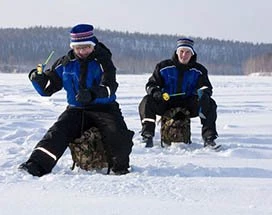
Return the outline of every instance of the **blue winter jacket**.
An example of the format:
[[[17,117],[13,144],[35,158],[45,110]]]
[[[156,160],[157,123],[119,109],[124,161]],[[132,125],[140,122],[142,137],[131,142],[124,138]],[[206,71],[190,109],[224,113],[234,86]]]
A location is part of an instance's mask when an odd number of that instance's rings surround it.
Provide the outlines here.
[[[208,72],[206,68],[202,65],[196,62],[196,58],[197,58],[196,54],[192,57],[188,64],[186,65],[179,63],[178,59],[175,53],[172,58],[162,61],[156,65],[156,67],[152,75],[149,79],[146,85],[146,90],[148,94],[152,94],[156,89],[169,94],[169,95],[178,94],[180,95],[172,98],[169,102],[176,100],[193,96],[197,96],[197,90],[203,87],[207,88],[206,91],[211,97],[212,93],[212,86],[208,78]]]
[[[67,93],[67,101],[69,106],[78,107],[86,107],[93,106],[97,104],[108,104],[114,102],[116,99],[116,92],[118,85],[116,81],[116,69],[111,60],[111,53],[101,42],[95,46],[95,51],[88,56],[88,58],[83,61],[75,57],[72,49],[67,55],[60,58],[55,62],[50,70],[48,70],[41,75],[35,76],[37,77],[31,80],[32,73],[37,71],[35,69],[30,72],[29,76],[34,87],[39,94],[43,96],[50,96],[54,93],[64,88]],[[84,88],[89,89],[95,94],[95,100],[94,100],[88,104],[81,104],[76,100],[76,96],[79,91],[79,89],[83,87],[80,81],[82,72],[84,66],[87,71],[83,81],[84,83]]]

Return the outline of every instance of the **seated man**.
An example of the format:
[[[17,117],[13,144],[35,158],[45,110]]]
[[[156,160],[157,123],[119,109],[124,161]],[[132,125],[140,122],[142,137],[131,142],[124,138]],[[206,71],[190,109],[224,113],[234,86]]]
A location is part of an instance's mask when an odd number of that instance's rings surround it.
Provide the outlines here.
[[[146,145],[146,147],[153,147],[153,140],[155,128],[156,115],[162,116],[166,111],[172,108],[179,107],[187,109],[190,113],[190,117],[200,116],[202,127],[202,137],[204,141],[204,147],[208,146],[213,148],[218,147],[214,141],[217,137],[216,125],[217,111],[216,113],[217,106],[215,102],[211,97],[212,93],[212,86],[208,77],[208,71],[204,66],[197,62],[197,55],[193,47],[194,41],[188,38],[182,38],[177,40],[177,47],[171,59],[164,60],[157,64],[153,73],[146,85],[146,90],[147,94],[142,100],[139,105],[139,110],[142,126],[142,133],[143,141]]]
[[[53,168],[61,157],[70,143],[76,138],[80,137],[85,130],[93,126],[98,128],[107,151],[108,159],[111,168],[114,173],[118,175],[129,173],[129,156],[131,152],[133,144],[132,139],[135,132],[128,130],[117,102],[115,93],[119,84],[116,81],[116,69],[111,59],[111,52],[104,44],[98,41],[93,32],[93,26],[88,24],[79,24],[72,28],[70,34],[70,45],[71,49],[68,54],[60,58],[53,64],[52,68],[45,71],[45,72],[34,69],[30,72],[29,77],[36,91],[42,96],[49,96],[64,88],[67,94],[68,107],[37,144],[29,158],[25,163],[21,164],[19,168],[26,171],[31,175],[40,177],[51,172]]]

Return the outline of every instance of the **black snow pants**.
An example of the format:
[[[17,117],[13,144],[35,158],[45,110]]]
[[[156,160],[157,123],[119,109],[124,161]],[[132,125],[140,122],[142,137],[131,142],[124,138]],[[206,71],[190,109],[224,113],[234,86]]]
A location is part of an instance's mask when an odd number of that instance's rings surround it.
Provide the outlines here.
[[[142,130],[142,136],[145,133],[150,133],[154,135],[155,125],[156,119],[156,115],[162,116],[166,111],[172,108],[179,107],[186,108],[190,113],[191,118],[198,116],[199,112],[199,106],[198,97],[194,96],[185,98],[181,98],[171,99],[167,102],[163,101],[155,101],[151,95],[146,95],[142,100],[139,105],[139,111],[141,122],[143,127]],[[205,107],[207,110],[206,119],[200,118],[202,126],[202,137],[204,140],[210,137],[214,139],[217,137],[216,124],[217,114],[216,109],[217,111],[217,106],[215,101],[209,96],[210,101],[208,102],[210,107]]]
[[[49,174],[59,159],[63,154],[71,141],[81,136],[82,132],[88,129],[92,126],[94,126],[98,128],[102,136],[102,140],[108,153],[111,157],[113,168],[117,170],[121,169],[125,169],[129,167],[129,156],[131,152],[133,144],[132,139],[135,132],[128,130],[119,107],[119,104],[115,102],[116,103],[105,105],[101,105],[101,107],[89,108],[85,108],[85,109],[69,107],[60,115],[58,119],[35,147],[29,159],[29,160],[37,163]]]

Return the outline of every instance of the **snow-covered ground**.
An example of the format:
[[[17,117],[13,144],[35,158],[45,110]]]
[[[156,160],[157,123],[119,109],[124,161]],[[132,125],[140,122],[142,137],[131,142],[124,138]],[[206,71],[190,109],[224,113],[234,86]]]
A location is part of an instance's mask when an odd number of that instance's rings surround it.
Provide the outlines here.
[[[145,93],[144,87],[149,75],[118,75],[119,84],[118,99],[124,116],[129,128],[135,131],[134,144],[131,160],[132,173],[123,176],[107,175],[96,172],[86,172],[82,170],[69,170],[73,162],[68,149],[51,174],[38,178],[17,170],[18,165],[25,161],[38,141],[66,107],[65,95],[64,91],[60,92],[49,98],[41,97],[35,92],[27,78],[27,74],[0,74],[0,215],[28,215],[59,214],[102,215],[175,214],[221,214],[272,215],[272,114],[272,77],[236,76],[210,76],[214,89],[214,97],[218,105],[218,114],[217,127],[219,135],[217,142],[223,145],[223,151],[215,152],[203,149],[200,133],[201,126],[198,118],[192,119],[192,145],[176,144],[166,148],[161,148],[159,141],[159,124],[156,128],[156,146],[148,150],[140,142],[140,122],[138,114],[138,104]]]

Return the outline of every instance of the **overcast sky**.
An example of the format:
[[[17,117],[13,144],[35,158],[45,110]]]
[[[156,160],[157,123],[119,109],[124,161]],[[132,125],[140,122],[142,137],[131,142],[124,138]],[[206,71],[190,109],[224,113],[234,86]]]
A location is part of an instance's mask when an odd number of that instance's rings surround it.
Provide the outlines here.
[[[96,28],[120,31],[182,35],[205,38],[210,37],[218,39],[241,41],[245,41],[257,43],[272,43],[272,29],[271,25],[272,17],[272,0],[260,0],[256,1],[244,0],[12,0],[0,0],[0,28],[15,27],[23,28],[33,26],[57,26],[70,27],[79,23],[92,23]]]

